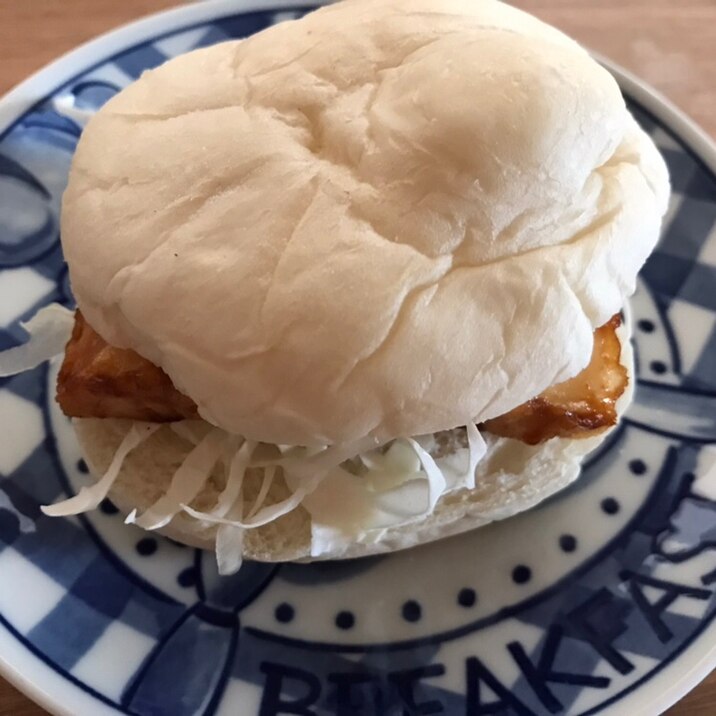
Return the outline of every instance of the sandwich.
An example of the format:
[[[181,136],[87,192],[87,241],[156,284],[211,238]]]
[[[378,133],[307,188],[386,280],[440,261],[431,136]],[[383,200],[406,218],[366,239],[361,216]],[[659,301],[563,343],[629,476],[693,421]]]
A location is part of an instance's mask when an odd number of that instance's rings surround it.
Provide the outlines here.
[[[62,245],[78,310],[48,309],[27,326],[31,341],[0,356],[0,369],[7,373],[62,351],[56,398],[73,425],[94,481],[46,513],[61,516],[95,508],[107,496],[126,514],[126,521],[196,547],[216,550],[221,573],[236,571],[244,557],[268,562],[344,558],[394,551],[456,534],[530,508],[578,478],[582,461],[614,428],[633,394],[634,372],[626,307],[640,268],[656,244],[669,196],[668,172],[655,146],[630,115],[615,80],[573,40],[519,10],[492,0],[346,0],[240,40],[193,51],[150,71],[109,101],[89,122],[77,147],[62,208]]]

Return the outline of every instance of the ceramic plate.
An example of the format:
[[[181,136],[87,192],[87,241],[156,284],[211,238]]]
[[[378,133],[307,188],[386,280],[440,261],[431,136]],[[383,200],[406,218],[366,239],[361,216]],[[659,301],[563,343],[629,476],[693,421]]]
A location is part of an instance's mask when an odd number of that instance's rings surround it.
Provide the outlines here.
[[[54,364],[0,382],[0,662],[3,674],[52,712],[75,716],[123,713],[139,715],[410,714],[655,714],[677,700],[716,664],[716,487],[708,475],[716,454],[716,276],[716,151],[697,129],[637,81],[615,70],[635,114],[662,150],[671,170],[674,192],[663,239],[644,269],[632,304],[638,371],[636,401],[618,430],[589,462],[578,484],[527,514],[456,538],[388,557],[315,565],[246,565],[235,578],[218,578],[212,554],[202,554],[125,525],[109,501],[97,513],[70,519],[46,519],[38,507],[73,492],[88,478],[69,425],[53,402]],[[247,35],[307,11],[296,3],[220,1],[164,13],[107,35],[77,50],[23,84],[0,104],[0,349],[25,339],[19,323],[48,302],[72,303],[58,237],[59,204],[72,154],[84,122],[101,104],[145,70],[192,48]]]

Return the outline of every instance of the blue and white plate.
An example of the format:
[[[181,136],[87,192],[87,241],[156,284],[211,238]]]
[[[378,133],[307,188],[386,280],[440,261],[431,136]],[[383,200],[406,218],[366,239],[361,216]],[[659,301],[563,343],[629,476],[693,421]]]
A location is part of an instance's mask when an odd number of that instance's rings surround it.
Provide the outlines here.
[[[38,508],[78,488],[87,473],[68,423],[53,404],[54,365],[0,381],[0,671],[50,711],[74,716],[124,713],[140,716],[319,714],[501,714],[530,715],[614,713],[654,715],[682,696],[716,665],[716,449],[716,227],[716,150],[694,126],[637,81],[615,70],[635,114],[661,148],[671,171],[674,193],[662,242],[645,267],[632,305],[639,380],[635,402],[620,428],[590,461],[577,485],[527,514],[453,539],[392,556],[310,566],[247,564],[236,577],[219,579],[211,554],[203,554],[126,526],[108,501],[95,514],[69,519],[46,519]],[[0,105],[0,350],[25,339],[18,323],[49,302],[72,303],[58,237],[59,204],[70,160],[83,124],[100,105],[144,70],[191,48],[247,35],[308,9],[289,0],[219,0],[161,14],[105,36],[66,56],[16,89]]]

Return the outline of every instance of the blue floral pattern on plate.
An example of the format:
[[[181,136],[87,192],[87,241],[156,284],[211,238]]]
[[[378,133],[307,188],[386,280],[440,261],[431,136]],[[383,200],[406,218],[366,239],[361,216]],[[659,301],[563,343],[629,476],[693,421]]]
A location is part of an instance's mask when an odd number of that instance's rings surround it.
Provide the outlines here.
[[[110,501],[93,514],[63,520],[43,517],[38,508],[78,488],[87,474],[69,425],[52,401],[56,364],[0,381],[0,623],[6,633],[66,680],[67,693],[81,689],[95,701],[91,713],[162,714],[489,714],[593,714],[640,694],[667,690],[662,673],[690,651],[710,628],[716,605],[716,488],[708,475],[716,457],[716,311],[716,176],[668,124],[630,97],[631,109],[660,147],[669,165],[675,189],[663,239],[644,269],[632,304],[639,383],[635,403],[620,427],[590,460],[579,483],[525,515],[429,546],[388,557],[312,565],[246,564],[236,577],[218,578],[212,557],[125,525]],[[20,116],[0,137],[0,349],[24,340],[19,322],[50,301],[73,305],[59,243],[59,204],[71,157],[85,121],[104,102],[143,71],[182,51],[251,33],[306,10],[290,9],[226,12],[126,48],[79,73]]]

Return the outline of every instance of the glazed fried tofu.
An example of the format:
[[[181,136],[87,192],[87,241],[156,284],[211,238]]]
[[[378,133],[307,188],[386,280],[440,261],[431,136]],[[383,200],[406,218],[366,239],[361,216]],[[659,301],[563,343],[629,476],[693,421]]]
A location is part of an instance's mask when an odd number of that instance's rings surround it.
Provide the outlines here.
[[[482,427],[487,431],[499,436],[513,438],[529,444],[536,444],[553,437],[586,437],[596,434],[616,424],[618,417],[616,409],[617,401],[627,387],[628,377],[626,369],[620,362],[621,346],[616,332],[621,323],[621,316],[615,315],[611,320],[595,331],[593,352],[589,365],[574,378],[554,386],[502,416],[485,422]]]
[[[178,391],[164,371],[133,351],[110,346],[87,323],[81,314],[77,311],[72,336],[66,348],[65,359],[58,377],[57,399],[64,413],[71,417],[123,418],[160,422],[166,422],[198,417],[197,409],[192,400]],[[620,362],[621,347],[616,331],[622,321],[616,316],[595,332],[594,348],[590,364],[574,378],[553,387],[502,416],[485,422],[481,428],[496,435],[513,438],[529,444],[536,444],[557,436],[575,438],[593,435],[615,424],[617,420],[616,403],[626,388],[628,379],[626,370]]]
[[[89,325],[79,311],[75,313],[75,322],[71,338],[66,347],[64,360],[58,377],[57,400],[65,414],[73,417],[124,418],[160,422],[166,422],[198,417],[196,406],[191,399],[185,396],[176,389],[165,372],[132,350],[115,348],[106,343]]]

